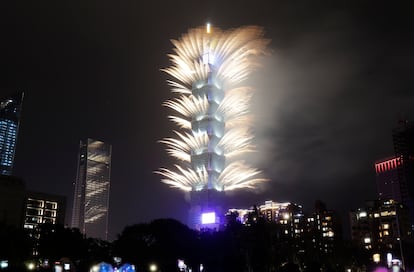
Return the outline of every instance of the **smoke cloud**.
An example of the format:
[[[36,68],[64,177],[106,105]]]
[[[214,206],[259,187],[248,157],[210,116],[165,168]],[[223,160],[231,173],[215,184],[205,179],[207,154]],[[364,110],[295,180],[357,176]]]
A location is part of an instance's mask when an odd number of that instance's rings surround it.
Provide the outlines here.
[[[375,176],[373,165],[375,161],[393,154],[391,129],[396,126],[399,118],[409,117],[414,118],[414,97],[407,87],[413,85],[412,78],[406,73],[407,66],[411,66],[413,58],[406,43],[392,33],[376,33],[371,29],[359,29],[352,19],[342,15],[340,24],[345,31],[331,31],[330,25],[334,25],[333,29],[337,30],[338,21],[332,22],[332,16],[327,15],[318,23],[326,27],[299,33],[286,44],[273,40],[272,45],[272,54],[263,58],[263,65],[254,75],[251,82],[256,91],[252,111],[255,118],[254,127],[258,152],[251,156],[252,164],[262,169],[266,177],[270,179],[266,187],[266,195],[276,201],[299,201],[310,206],[318,198],[328,202],[332,207],[341,208],[347,199],[355,199],[355,206],[367,199],[375,198]],[[264,192],[262,187],[258,192]]]

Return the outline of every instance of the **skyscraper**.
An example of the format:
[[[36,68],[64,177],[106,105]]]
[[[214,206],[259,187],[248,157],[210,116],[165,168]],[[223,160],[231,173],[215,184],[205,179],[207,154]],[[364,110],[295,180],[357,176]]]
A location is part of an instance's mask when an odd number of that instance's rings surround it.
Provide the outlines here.
[[[377,186],[378,198],[381,200],[385,200],[392,199],[400,203],[407,199],[407,190],[404,183],[400,183],[400,179],[398,173],[398,168],[401,161],[395,157],[384,159],[375,162],[376,182]]]
[[[216,29],[212,30],[208,23],[207,29],[201,28],[191,29],[178,40],[172,41],[175,47],[174,54],[169,55],[173,65],[163,70],[173,78],[168,81],[173,93],[176,97],[163,103],[175,112],[170,118],[181,130],[175,132],[177,138],[166,138],[160,142],[166,144],[168,154],[179,161],[173,170],[162,168],[157,172],[163,176],[162,182],[189,193],[191,201],[190,224],[194,228],[203,223],[200,214],[207,213],[214,216],[213,210],[220,210],[217,204],[223,197],[223,192],[243,188],[254,188],[265,179],[258,178],[259,171],[245,162],[246,153],[253,151],[251,123],[252,119],[249,113],[249,106],[252,95],[252,89],[243,84],[257,63],[256,57],[265,52],[268,40],[264,39],[262,29],[258,27],[247,27],[226,31]]]
[[[83,141],[82,139],[80,143],[77,174],[74,191],[74,195],[71,227],[77,228],[88,237],[98,238],[106,240],[108,237],[108,214],[111,164],[111,158],[112,146],[101,141],[90,139]]]
[[[21,92],[14,95],[7,97],[0,101],[0,174],[5,175],[11,175],[12,171],[16,147],[17,138],[19,126],[20,116],[22,103],[24,94]]]

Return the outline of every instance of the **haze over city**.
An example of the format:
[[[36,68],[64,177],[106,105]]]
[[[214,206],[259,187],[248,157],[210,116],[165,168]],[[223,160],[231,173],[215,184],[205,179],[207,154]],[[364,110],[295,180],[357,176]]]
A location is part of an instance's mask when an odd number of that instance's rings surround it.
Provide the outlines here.
[[[172,52],[171,39],[177,39],[189,29],[211,22],[212,26],[227,29],[247,25],[259,25],[265,30],[264,38],[269,39],[270,54],[262,59],[262,65],[247,82],[255,89],[252,112],[255,117],[255,143],[258,150],[250,160],[269,180],[264,186],[252,191],[238,191],[229,194],[229,202],[235,206],[247,207],[268,200],[297,202],[310,211],[316,199],[321,199],[331,208],[344,214],[349,210],[376,196],[374,162],[393,155],[391,131],[401,119],[414,120],[413,39],[409,8],[402,6],[370,2],[340,6],[325,3],[254,1],[238,1],[237,5],[218,1],[184,1],[142,4],[134,1],[96,3],[89,0],[83,3],[44,1],[38,2],[0,4],[2,42],[0,46],[2,71],[0,87],[2,97],[17,91],[25,91],[15,164],[14,173],[24,179],[29,189],[67,196],[69,219],[76,171],[79,140],[89,137],[105,141],[113,145],[110,202],[110,235],[113,239],[126,225],[162,218],[175,218],[186,223],[188,206],[183,193],[160,182],[161,177],[153,172],[161,167],[170,167],[173,163],[158,140],[170,136],[174,127],[167,118],[172,112],[160,104],[172,96],[166,81],[169,77],[159,70],[170,65],[167,54]]]

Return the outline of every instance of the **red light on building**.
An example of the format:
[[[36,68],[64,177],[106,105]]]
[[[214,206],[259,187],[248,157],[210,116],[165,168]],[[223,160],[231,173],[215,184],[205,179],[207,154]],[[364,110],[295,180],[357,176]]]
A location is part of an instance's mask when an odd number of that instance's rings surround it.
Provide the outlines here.
[[[376,173],[377,174],[392,170],[396,169],[401,163],[401,159],[399,158],[394,158],[388,159],[384,161],[380,161],[375,163],[375,167]]]

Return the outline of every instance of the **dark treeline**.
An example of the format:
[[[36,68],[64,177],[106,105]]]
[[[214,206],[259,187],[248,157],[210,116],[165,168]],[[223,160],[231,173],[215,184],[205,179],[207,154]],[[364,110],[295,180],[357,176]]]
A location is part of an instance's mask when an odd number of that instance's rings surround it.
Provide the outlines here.
[[[37,238],[25,231],[4,226],[0,226],[0,238],[2,242],[0,249],[0,258],[9,260],[10,271],[24,271],[23,263],[31,258],[32,251],[37,250],[36,260],[49,260],[50,264],[63,258],[71,260],[78,271],[88,271],[92,265],[102,261],[112,263],[115,256],[122,258],[122,262],[132,263],[136,266],[137,271],[148,271],[149,264],[156,263],[159,271],[178,271],[177,260],[182,259],[194,272],[198,272],[201,263],[205,272],[237,271],[345,271],[345,268],[360,267],[370,262],[368,254],[347,242],[337,242],[332,253],[323,253],[314,248],[311,243],[303,243],[304,247],[299,251],[297,241],[284,238],[278,225],[264,220],[258,220],[246,228],[235,220],[231,220],[225,229],[218,231],[196,231],[173,219],[158,219],[148,223],[144,223],[128,226],[123,230],[113,242],[109,242],[84,237],[77,229],[66,228],[58,225],[42,225],[37,234]]]

